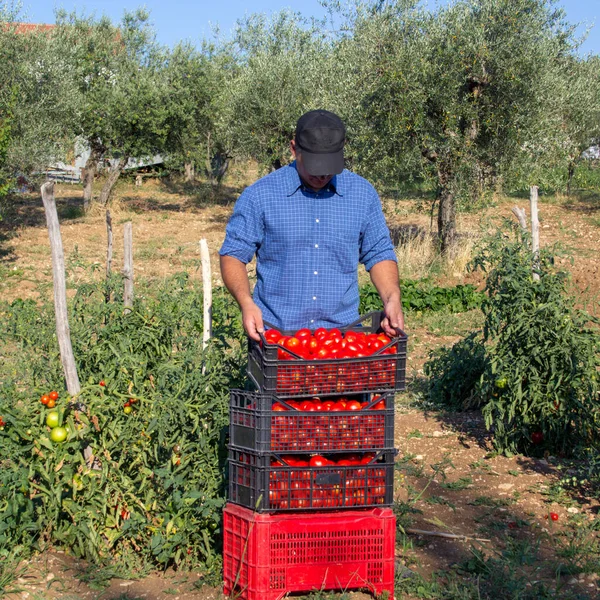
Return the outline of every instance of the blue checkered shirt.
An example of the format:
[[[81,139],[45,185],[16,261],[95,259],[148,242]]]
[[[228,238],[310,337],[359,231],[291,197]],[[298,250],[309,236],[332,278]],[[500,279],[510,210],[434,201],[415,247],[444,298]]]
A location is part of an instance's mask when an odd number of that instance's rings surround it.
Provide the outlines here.
[[[257,256],[257,280],[253,294],[254,301],[260,307],[267,322],[283,330],[324,327],[345,326],[358,318],[359,295],[357,271],[359,260],[369,271],[377,262],[396,258],[377,192],[367,180],[347,170],[334,177],[325,189],[315,192],[303,184],[293,163],[262,178],[244,190],[237,201],[226,229],[226,236],[219,254],[234,257],[246,264]]]

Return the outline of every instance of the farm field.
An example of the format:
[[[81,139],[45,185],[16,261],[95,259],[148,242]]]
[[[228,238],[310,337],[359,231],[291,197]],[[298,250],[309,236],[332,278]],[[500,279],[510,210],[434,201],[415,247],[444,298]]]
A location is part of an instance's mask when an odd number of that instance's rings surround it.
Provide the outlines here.
[[[463,313],[407,313],[406,326],[409,337],[408,392],[397,395],[396,445],[399,450],[396,474],[396,508],[400,526],[397,549],[398,563],[409,569],[397,584],[397,598],[478,598],[478,593],[494,586],[505,594],[500,597],[594,599],[600,592],[600,503],[597,498],[573,493],[565,481],[574,474],[570,462],[551,456],[535,459],[517,455],[510,458],[495,455],[480,412],[448,413],[428,403],[423,392],[423,365],[432,349],[452,343],[483,324],[480,310]],[[201,279],[198,240],[206,237],[211,254],[214,284],[219,287],[218,252],[236,196],[257,175],[252,171],[236,174],[235,181],[216,192],[210,188],[146,181],[141,188],[125,183],[119,185],[112,213],[115,242],[113,268],[119,270],[122,259],[122,222],[133,221],[135,278],[158,282],[179,270]],[[203,574],[167,571],[124,580],[111,577],[110,570],[84,564],[54,548],[19,566],[6,598],[132,600],[136,598],[198,600],[222,598],[213,576],[204,586]],[[571,256],[558,259],[570,273],[580,304],[598,316],[597,302],[600,297],[600,197],[583,192],[571,198],[540,197],[541,246],[559,242]],[[52,297],[50,252],[40,195],[32,193],[19,197],[0,226],[0,293],[4,299]],[[95,277],[104,277],[106,230],[104,213],[96,208],[86,216],[82,215],[79,186],[58,185],[56,191],[65,255],[71,269],[69,285],[72,290],[89,275],[88,265],[96,264]],[[508,216],[513,205],[528,207],[527,198],[502,198],[486,210],[460,216],[459,229],[463,239],[476,244],[486,229]],[[426,230],[431,219],[427,207],[419,211],[414,200],[385,200],[385,209],[390,227],[395,232]],[[467,273],[464,261],[451,266],[406,264],[403,269],[415,279],[419,270],[439,285],[450,286],[462,283],[483,284],[481,273]],[[447,537],[402,532],[415,529],[454,535]],[[330,598],[367,598],[364,594],[347,592]],[[329,598],[329,594],[321,591],[310,596],[315,600]]]

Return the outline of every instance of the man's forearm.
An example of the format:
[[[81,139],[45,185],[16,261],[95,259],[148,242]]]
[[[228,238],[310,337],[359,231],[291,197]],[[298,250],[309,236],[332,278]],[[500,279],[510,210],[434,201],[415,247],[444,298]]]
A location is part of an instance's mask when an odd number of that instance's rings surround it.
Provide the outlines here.
[[[398,271],[396,261],[386,260],[375,264],[370,271],[370,277],[378,292],[383,302],[385,316],[382,322],[382,326],[388,335],[395,335],[397,329],[404,329],[404,318],[402,310]]]
[[[229,256],[220,256],[220,265],[223,282],[238,304],[242,309],[249,304],[253,302],[250,287],[248,275],[245,264],[236,258]]]
[[[386,260],[375,264],[371,269],[370,274],[371,279],[377,290],[384,304],[390,301],[395,300],[400,301],[401,297],[397,264],[391,260]]]

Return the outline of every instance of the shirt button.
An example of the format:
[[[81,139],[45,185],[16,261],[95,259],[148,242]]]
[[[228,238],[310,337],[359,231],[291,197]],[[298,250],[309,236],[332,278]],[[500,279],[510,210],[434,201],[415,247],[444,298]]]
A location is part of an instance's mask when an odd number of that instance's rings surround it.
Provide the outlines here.
[[[316,219],[316,223],[319,223],[319,219]]]
[[[313,296],[313,300],[316,300],[318,298],[315,296]]]
[[[314,319],[310,319],[312,320],[309,322],[314,323]]]
[[[318,273],[318,271],[314,271],[314,275],[317,275]]]
[[[318,244],[315,244],[315,248],[318,248]]]

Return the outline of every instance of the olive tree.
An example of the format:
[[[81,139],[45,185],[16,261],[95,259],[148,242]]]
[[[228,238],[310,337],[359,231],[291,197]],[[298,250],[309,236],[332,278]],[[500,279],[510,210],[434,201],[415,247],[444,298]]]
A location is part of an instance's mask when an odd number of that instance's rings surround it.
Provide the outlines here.
[[[61,12],[57,14],[56,52],[66,55],[72,67],[71,75],[78,89],[78,117],[73,123],[74,133],[89,147],[90,153],[85,169],[84,202],[86,206],[91,199],[93,177],[99,162],[111,159],[113,163],[100,194],[99,201],[104,205],[108,203],[113,187],[130,158],[143,159],[165,151],[172,113],[169,109],[170,91],[164,52],[155,41],[155,34],[149,23],[149,15],[145,10],[139,9],[133,12],[126,12],[117,27],[106,16],[99,19]]]
[[[278,168],[289,160],[289,142],[294,133],[296,121],[303,112],[312,109],[329,107],[323,105],[324,99],[320,94],[323,80],[322,73],[323,64],[327,61],[327,46],[318,24],[305,22],[299,15],[283,10],[270,19],[262,15],[253,15],[238,23],[233,48],[238,68],[223,89],[223,110],[220,122],[220,129],[230,149],[242,157],[255,159],[265,168]]]
[[[64,158],[73,144],[68,124],[75,118],[74,105],[75,91],[65,75],[70,69],[64,57],[52,52],[53,29],[43,27],[24,27],[19,24],[20,12],[15,4],[0,2],[0,133],[0,165],[1,179],[12,178],[18,173],[28,176],[45,170],[53,163]]]
[[[415,174],[415,166],[420,165],[420,174],[433,182],[437,190],[438,232],[442,252],[449,250],[456,235],[456,208],[460,201],[470,202],[474,190],[494,183],[516,161],[542,141],[543,134],[557,125],[552,118],[556,111],[555,87],[562,74],[563,58],[574,51],[573,32],[552,0],[463,0],[428,11],[416,0],[396,0],[359,5],[347,29],[353,33],[341,41],[345,56],[355,65],[354,101],[359,113],[354,121],[356,154],[359,169],[389,184]]]
[[[167,76],[171,92],[169,108],[171,114],[168,140],[169,164],[176,169],[184,169],[186,181],[193,181],[196,173],[200,171],[214,183],[219,183],[227,170],[229,159],[223,141],[219,136],[217,125],[221,109],[221,90],[231,69],[235,67],[225,45],[220,48],[205,42],[200,51],[188,43],[180,43],[167,53]]]

